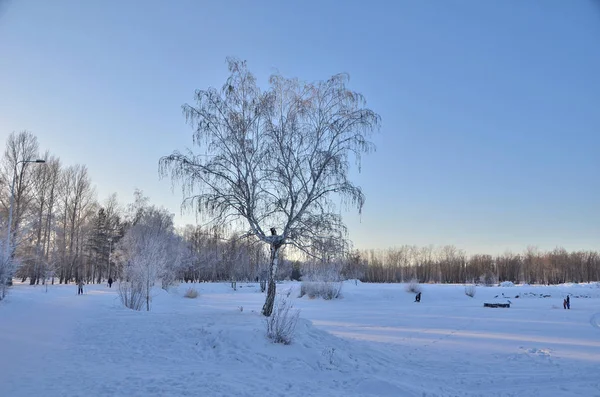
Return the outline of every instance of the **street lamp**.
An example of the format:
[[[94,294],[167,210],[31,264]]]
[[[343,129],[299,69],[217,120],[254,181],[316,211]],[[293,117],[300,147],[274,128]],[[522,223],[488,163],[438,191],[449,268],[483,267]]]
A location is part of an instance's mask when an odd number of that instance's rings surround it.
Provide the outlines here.
[[[111,277],[111,260],[110,262],[111,251],[112,237],[108,237],[109,247],[108,265],[108,273],[110,279]]]
[[[14,188],[16,176],[16,172],[19,164],[32,163],[43,163],[47,162],[43,159],[36,159],[34,160],[22,160],[18,161],[15,165],[12,181],[11,189],[10,194],[11,194],[10,198],[9,213],[8,221],[6,242],[5,253],[5,264],[8,264],[11,254],[11,233],[12,219],[14,199]],[[11,279],[8,280],[10,284]],[[11,277],[13,276],[9,275]]]

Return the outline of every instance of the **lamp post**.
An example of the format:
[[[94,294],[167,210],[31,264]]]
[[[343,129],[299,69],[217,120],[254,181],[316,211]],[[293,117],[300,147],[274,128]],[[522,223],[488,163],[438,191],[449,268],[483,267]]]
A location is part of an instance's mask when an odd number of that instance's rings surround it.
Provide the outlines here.
[[[9,261],[12,254],[11,243],[12,243],[11,234],[12,219],[14,199],[14,188],[16,177],[16,172],[19,164],[32,163],[45,163],[45,159],[37,159],[35,160],[21,160],[16,163],[14,169],[10,194],[11,192],[10,198],[9,213],[7,231],[6,243],[5,252],[5,264],[7,265]],[[8,276],[12,278],[12,274]],[[10,284],[11,279],[8,280]]]
[[[111,255],[111,251],[112,237],[108,237],[109,247],[108,265],[108,275],[110,279],[111,277],[111,263],[110,259]]]

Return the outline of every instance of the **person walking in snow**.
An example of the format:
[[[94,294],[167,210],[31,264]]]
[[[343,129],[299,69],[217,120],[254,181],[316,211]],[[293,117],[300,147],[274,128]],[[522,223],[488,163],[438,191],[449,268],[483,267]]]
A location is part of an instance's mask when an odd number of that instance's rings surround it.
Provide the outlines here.
[[[80,279],[78,283],[78,295],[81,294],[83,294],[83,288],[84,284],[83,280]]]
[[[566,311],[567,305],[567,299],[563,299],[563,307]]]
[[[112,286],[113,281],[111,277],[109,277],[108,282],[109,288],[113,287]]]
[[[567,297],[565,301],[566,301],[566,308],[569,309],[570,309],[570,298],[568,294]]]

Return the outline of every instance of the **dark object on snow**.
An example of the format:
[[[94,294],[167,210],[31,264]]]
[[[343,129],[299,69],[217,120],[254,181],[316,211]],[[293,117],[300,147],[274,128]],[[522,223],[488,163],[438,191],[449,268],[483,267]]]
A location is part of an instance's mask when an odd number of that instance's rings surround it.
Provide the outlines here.
[[[83,289],[84,283],[81,279],[78,283],[78,295],[81,294],[83,294]]]
[[[420,302],[421,298],[421,292],[417,293],[417,294],[415,298],[415,302]]]
[[[570,309],[570,299],[569,294],[566,299],[564,301],[564,308],[566,309]]]
[[[277,235],[276,230],[276,228],[272,227],[270,229],[272,235],[275,235],[273,236]]]
[[[484,307],[497,308],[510,308],[510,303],[484,303]]]
[[[113,287],[112,286],[113,281],[111,277],[109,277],[108,282],[109,288]]]

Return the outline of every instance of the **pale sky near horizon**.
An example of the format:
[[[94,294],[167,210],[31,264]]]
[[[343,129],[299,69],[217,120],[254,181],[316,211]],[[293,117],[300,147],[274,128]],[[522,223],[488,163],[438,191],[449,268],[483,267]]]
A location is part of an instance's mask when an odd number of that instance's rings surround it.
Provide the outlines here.
[[[420,246],[453,244],[470,252],[500,253],[506,250],[521,251],[531,244],[547,250],[561,245],[568,249],[600,249],[600,5],[594,0],[543,0],[303,1],[85,0],[0,0],[0,144],[3,148],[9,133],[26,129],[37,135],[41,148],[61,158],[63,165],[86,164],[101,202],[115,191],[123,204],[132,201],[134,187],[143,190],[152,203],[170,208],[179,224],[195,221],[192,214],[179,215],[180,191],[171,192],[170,181],[158,179],[158,158],[192,145],[192,131],[181,114],[181,105],[192,100],[194,90],[221,86],[227,77],[226,56],[244,58],[264,88],[272,71],[310,81],[324,79],[338,72],[350,73],[350,88],[365,95],[369,106],[382,116],[382,131],[374,139],[378,151],[364,159],[362,172],[354,177],[368,198],[360,218],[354,211],[344,215],[355,247],[363,249],[415,244]]]

